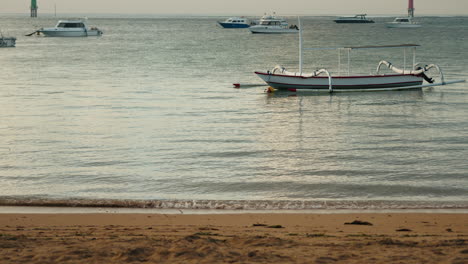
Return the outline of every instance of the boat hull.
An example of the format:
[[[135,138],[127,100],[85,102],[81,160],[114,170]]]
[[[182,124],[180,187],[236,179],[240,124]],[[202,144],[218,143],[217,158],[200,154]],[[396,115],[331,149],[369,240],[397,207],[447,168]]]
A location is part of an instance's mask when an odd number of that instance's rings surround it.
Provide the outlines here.
[[[77,29],[69,30],[63,30],[55,28],[51,28],[53,29],[42,29],[38,31],[38,32],[43,34],[44,36],[51,37],[78,37],[97,36],[101,36],[102,32],[100,30],[94,29],[85,30],[81,28]]]
[[[330,90],[329,79],[327,76],[318,76],[308,77],[272,74],[261,72],[254,72],[270,86],[279,90],[299,91],[301,90],[330,92],[332,90],[333,92],[356,91],[379,91],[392,90],[415,89],[414,86],[422,85],[423,77],[418,75],[403,74],[358,76],[349,76],[331,77],[332,88]],[[411,88],[404,88],[406,87],[413,87]]]
[[[16,43],[16,38],[12,37],[0,37],[0,47],[15,47]]]
[[[418,28],[422,26],[419,24],[407,24],[393,23],[389,22],[391,23],[387,23],[386,26],[388,28]]]
[[[249,28],[250,26],[251,25],[240,23],[232,23],[218,22],[219,25],[224,28]]]
[[[372,20],[347,20],[341,19],[343,20],[334,20],[334,22],[339,23],[360,23],[358,24],[365,23],[374,23],[374,21]]]
[[[254,26],[249,28],[249,29],[252,33],[265,34],[290,34],[299,33],[299,30],[295,28],[283,28],[279,27],[275,28],[258,26]]]

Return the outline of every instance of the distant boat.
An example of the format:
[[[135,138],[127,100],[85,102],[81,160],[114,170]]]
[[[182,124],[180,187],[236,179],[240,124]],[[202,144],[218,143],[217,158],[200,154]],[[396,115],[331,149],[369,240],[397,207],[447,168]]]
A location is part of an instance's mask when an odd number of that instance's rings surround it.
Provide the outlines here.
[[[366,14],[359,14],[352,17],[340,17],[335,20],[334,21],[334,22],[339,23],[374,23],[374,21],[366,18]]]
[[[16,38],[12,37],[4,37],[2,33],[0,36],[0,47],[15,47],[16,43]]]
[[[96,36],[100,36],[104,33],[96,27],[88,27],[85,20],[60,20],[55,27],[51,28],[42,28],[33,33],[26,35],[29,36],[35,33],[39,34],[43,34],[44,36],[51,37],[79,37]]]
[[[229,18],[222,22],[218,21],[218,24],[224,28],[246,28],[250,27],[250,23],[249,22],[246,18],[240,17],[231,17],[233,18]]]
[[[295,25],[293,25],[289,26],[288,22],[282,18],[274,15],[264,15],[260,20],[258,25],[251,26],[249,29],[252,33],[274,34],[297,33],[299,32],[299,28]]]
[[[413,0],[408,0],[408,16],[406,17],[399,17],[395,18],[393,22],[387,22],[386,25],[389,28],[417,28],[422,26],[412,20],[414,17],[414,11],[415,9]]]
[[[386,27],[391,28],[416,28],[421,27],[421,25],[413,21],[411,17],[406,17],[400,18],[402,17],[396,17],[393,22],[388,22],[386,23]]]

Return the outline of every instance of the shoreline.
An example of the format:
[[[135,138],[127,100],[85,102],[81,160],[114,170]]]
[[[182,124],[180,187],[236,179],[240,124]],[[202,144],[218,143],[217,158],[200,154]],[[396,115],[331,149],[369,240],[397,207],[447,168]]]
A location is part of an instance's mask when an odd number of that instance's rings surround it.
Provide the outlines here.
[[[312,211],[319,210],[399,210],[418,210],[422,209],[433,210],[445,209],[450,210],[468,210],[468,203],[462,200],[456,201],[418,201],[396,200],[196,200],[174,199],[170,200],[158,199],[106,199],[64,198],[5,197],[0,197],[0,206],[48,207],[83,208],[121,208],[144,209],[183,210],[209,210],[252,211],[273,211],[308,210]]]
[[[468,263],[468,213],[393,212],[315,213],[236,213],[210,214],[124,213],[82,213],[0,213],[0,263],[7,263],[435,263],[446,263],[455,264]]]
[[[468,209],[428,209],[424,208],[418,209],[411,208],[407,209],[288,209],[271,210],[257,209],[240,209],[236,210],[228,209],[172,209],[150,208],[99,207],[89,207],[55,206],[4,206],[0,205],[0,214],[176,214],[184,214],[188,215],[209,214],[217,215],[230,214],[372,214],[395,213],[407,213],[430,214],[468,214]]]

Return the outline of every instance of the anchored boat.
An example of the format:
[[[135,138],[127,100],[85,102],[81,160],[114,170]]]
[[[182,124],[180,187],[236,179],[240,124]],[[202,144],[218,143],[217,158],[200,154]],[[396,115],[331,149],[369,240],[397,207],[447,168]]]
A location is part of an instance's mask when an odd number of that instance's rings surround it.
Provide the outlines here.
[[[396,17],[393,22],[388,22],[386,23],[386,27],[391,28],[416,28],[421,27],[421,24],[414,22],[411,17],[402,17],[404,18]]]
[[[297,26],[293,25],[289,26],[289,24],[283,18],[275,16],[276,15],[264,15],[260,20],[258,25],[251,26],[249,29],[252,33],[275,34],[276,34],[298,33],[299,30]]]
[[[249,22],[246,18],[240,17],[231,17],[222,22],[218,20],[218,24],[224,28],[246,28],[250,27],[250,23]]]
[[[419,89],[426,87],[451,84],[454,83],[465,82],[465,80],[445,81],[443,73],[439,66],[434,64],[426,65],[416,64],[416,48],[420,46],[416,44],[387,45],[379,46],[352,46],[333,48],[303,48],[302,41],[302,30],[299,19],[299,72],[292,72],[287,70],[281,66],[277,66],[270,71],[263,72],[257,71],[254,73],[273,88],[268,91],[283,90],[295,92],[303,91],[320,92],[330,92],[378,91]],[[388,61],[383,60],[379,62],[375,74],[363,75],[350,75],[350,52],[354,50],[365,49],[404,49],[404,63],[403,68],[398,68]],[[330,50],[339,50],[339,57],[338,61],[341,62],[341,54],[343,51],[348,53],[347,75],[340,75],[334,76],[326,69],[322,69],[309,73],[304,73],[302,60],[303,54],[303,50],[315,50],[319,51]],[[441,81],[436,84],[434,80],[425,74],[431,69],[437,69]],[[411,67],[406,68],[406,50],[410,48],[413,52],[413,63]],[[382,66],[387,68],[394,72],[388,74],[380,73]]]
[[[85,20],[59,20],[55,27],[51,28],[42,28],[25,36],[30,36],[34,34],[42,34],[48,37],[79,37],[96,36],[100,36],[104,33],[96,27],[88,27]]]
[[[395,18],[393,22],[387,22],[386,25],[389,28],[417,28],[422,26],[418,23],[413,21],[415,8],[414,7],[414,1],[412,0],[408,0],[408,16],[406,17],[399,17]]]
[[[359,14],[352,17],[340,17],[334,20],[334,22],[339,23],[374,23],[374,21],[370,19],[367,19],[366,16],[368,14]]]

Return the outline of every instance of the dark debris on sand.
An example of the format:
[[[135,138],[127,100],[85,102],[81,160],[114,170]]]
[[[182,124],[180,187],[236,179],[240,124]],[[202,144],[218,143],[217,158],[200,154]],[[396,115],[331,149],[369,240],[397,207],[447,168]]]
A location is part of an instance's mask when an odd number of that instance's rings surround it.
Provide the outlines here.
[[[343,224],[348,225],[367,225],[372,226],[373,224],[369,222],[365,221],[355,220],[352,222],[347,222]]]

